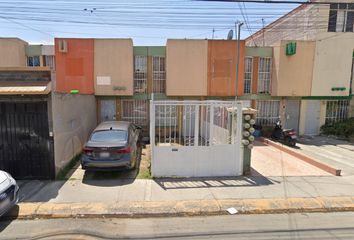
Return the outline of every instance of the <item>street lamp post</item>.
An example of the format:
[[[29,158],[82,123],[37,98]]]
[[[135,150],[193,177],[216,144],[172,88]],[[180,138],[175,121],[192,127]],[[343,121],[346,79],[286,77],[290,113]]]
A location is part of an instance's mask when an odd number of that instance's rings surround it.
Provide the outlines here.
[[[238,90],[239,72],[240,53],[240,36],[241,26],[244,24],[241,22],[236,22],[235,25],[235,30],[237,33],[237,51],[236,68],[236,88],[235,101],[237,100]]]

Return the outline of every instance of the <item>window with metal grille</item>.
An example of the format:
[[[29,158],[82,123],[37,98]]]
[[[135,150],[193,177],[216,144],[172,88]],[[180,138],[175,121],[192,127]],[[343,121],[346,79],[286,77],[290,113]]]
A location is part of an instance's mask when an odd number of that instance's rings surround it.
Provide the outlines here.
[[[166,78],[165,61],[165,57],[161,56],[154,56],[152,57],[153,79],[153,93],[165,93]]]
[[[122,100],[122,120],[131,122],[139,126],[147,126],[148,124],[148,102],[149,101],[145,100],[127,99],[123,99],[125,100]]]
[[[52,70],[55,70],[55,56],[51,56],[47,55],[49,56],[45,56],[45,66],[50,66],[48,67]]]
[[[331,32],[353,32],[354,26],[354,4],[344,3],[334,3],[330,5],[329,17],[328,24],[328,31]]]
[[[259,61],[258,80],[258,84],[257,91],[258,93],[269,94],[270,92],[271,79],[272,59],[270,58],[260,58]]]
[[[145,56],[134,56],[134,93],[146,93],[147,87],[147,57]]]
[[[252,68],[253,58],[251,57],[246,57],[245,60],[244,80],[244,92],[245,94],[249,94],[251,93],[252,75]]]
[[[280,105],[280,101],[278,100],[260,100],[258,101],[257,102],[257,107],[258,113],[257,111],[256,121],[257,125],[266,126],[271,126],[275,124],[278,121],[279,117]]]
[[[348,118],[349,106],[349,100],[334,100],[332,101],[327,101],[326,106],[326,111],[325,124],[332,124],[336,122],[344,120]]]

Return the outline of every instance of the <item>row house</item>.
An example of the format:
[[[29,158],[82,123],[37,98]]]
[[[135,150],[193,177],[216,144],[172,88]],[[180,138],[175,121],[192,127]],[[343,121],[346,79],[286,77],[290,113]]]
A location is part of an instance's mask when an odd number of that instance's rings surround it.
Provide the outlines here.
[[[255,106],[259,111],[258,118],[267,118],[279,115],[287,127],[299,129],[300,134],[315,135],[320,132],[320,127],[324,124],[330,124],[354,116],[353,84],[354,58],[354,37],[353,28],[354,4],[350,1],[331,1],[333,4],[303,4],[287,14],[265,27],[246,39],[246,46],[251,47],[264,46],[273,48],[272,78],[270,90],[270,99]]]
[[[32,45],[18,38],[0,38],[0,53],[2,57],[0,61],[0,169],[7,171],[18,179],[54,179],[60,172],[81,150],[89,135],[97,123],[96,118],[96,98],[91,95],[71,95],[55,92],[56,80],[54,46],[44,45]]]
[[[147,135],[149,123],[149,100],[154,99],[163,100],[167,99],[190,100],[196,99],[200,100],[217,99],[234,99],[238,88],[237,96],[243,96],[244,90],[244,70],[245,42],[240,40],[240,66],[238,87],[236,87],[236,41],[214,40],[191,40],[169,39],[166,46],[133,46],[132,39],[74,39],[56,38],[55,43],[56,67],[56,91],[64,93],[94,94],[97,101],[97,122],[111,120],[124,120],[133,122],[144,127]],[[165,121],[166,116],[175,116],[177,109],[169,109],[164,116],[156,116],[159,121]],[[245,105],[250,105],[250,102],[245,101]]]

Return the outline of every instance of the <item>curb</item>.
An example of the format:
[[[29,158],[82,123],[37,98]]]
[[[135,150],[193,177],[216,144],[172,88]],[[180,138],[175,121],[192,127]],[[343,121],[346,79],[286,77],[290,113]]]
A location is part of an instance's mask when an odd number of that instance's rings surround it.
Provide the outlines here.
[[[268,214],[291,213],[316,212],[333,212],[354,211],[354,197],[321,197],[319,198],[298,198],[276,199],[242,199],[218,200],[199,200],[183,201],[139,202],[122,202],[109,204],[99,203],[43,203],[20,203],[16,212],[15,208],[4,217],[10,219],[31,219],[42,218],[46,219],[59,218],[99,218],[103,217],[118,218],[134,217],[132,218],[153,217],[194,216],[228,215],[227,209],[233,207],[238,211],[237,214]]]
[[[260,141],[266,144],[274,147],[291,155],[299,159],[325,171],[335,176],[339,176],[341,175],[341,171],[340,169],[336,169],[313,158],[309,157],[294,150],[280,143],[272,141],[273,140],[267,139],[263,138],[259,138]]]

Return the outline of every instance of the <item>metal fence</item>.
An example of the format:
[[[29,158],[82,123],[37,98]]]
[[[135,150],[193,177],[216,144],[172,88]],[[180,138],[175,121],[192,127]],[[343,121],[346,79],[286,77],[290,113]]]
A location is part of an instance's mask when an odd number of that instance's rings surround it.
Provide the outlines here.
[[[326,111],[325,124],[332,124],[345,119],[348,118],[349,106],[349,100],[335,100],[331,101],[327,101],[326,106]]]
[[[258,93],[269,94],[270,92],[271,80],[272,60],[271,58],[260,58],[259,60],[258,79]]]
[[[139,126],[146,127],[148,126],[148,102],[149,101],[145,100],[127,99],[123,99],[125,100],[122,100],[122,120],[131,122]]]
[[[134,93],[146,93],[147,89],[147,57],[145,56],[134,56]]]
[[[232,124],[232,118],[233,116],[229,110],[234,104],[234,102],[216,101],[209,102],[191,101],[155,101],[154,109],[155,115],[153,136],[155,136],[155,145],[167,144],[170,145],[195,146],[205,146],[223,144],[229,144],[233,143]]]
[[[280,101],[278,100],[260,100],[256,102],[256,107],[258,111],[257,113],[256,120],[257,125],[266,126],[271,126],[275,124],[279,118],[280,110]]]
[[[252,74],[252,70],[253,58],[251,57],[246,57],[245,60],[244,80],[244,93],[246,94],[250,94],[251,92]]]
[[[152,57],[153,79],[153,92],[156,93],[165,93],[166,77],[165,61],[165,57],[159,56],[154,56]]]

